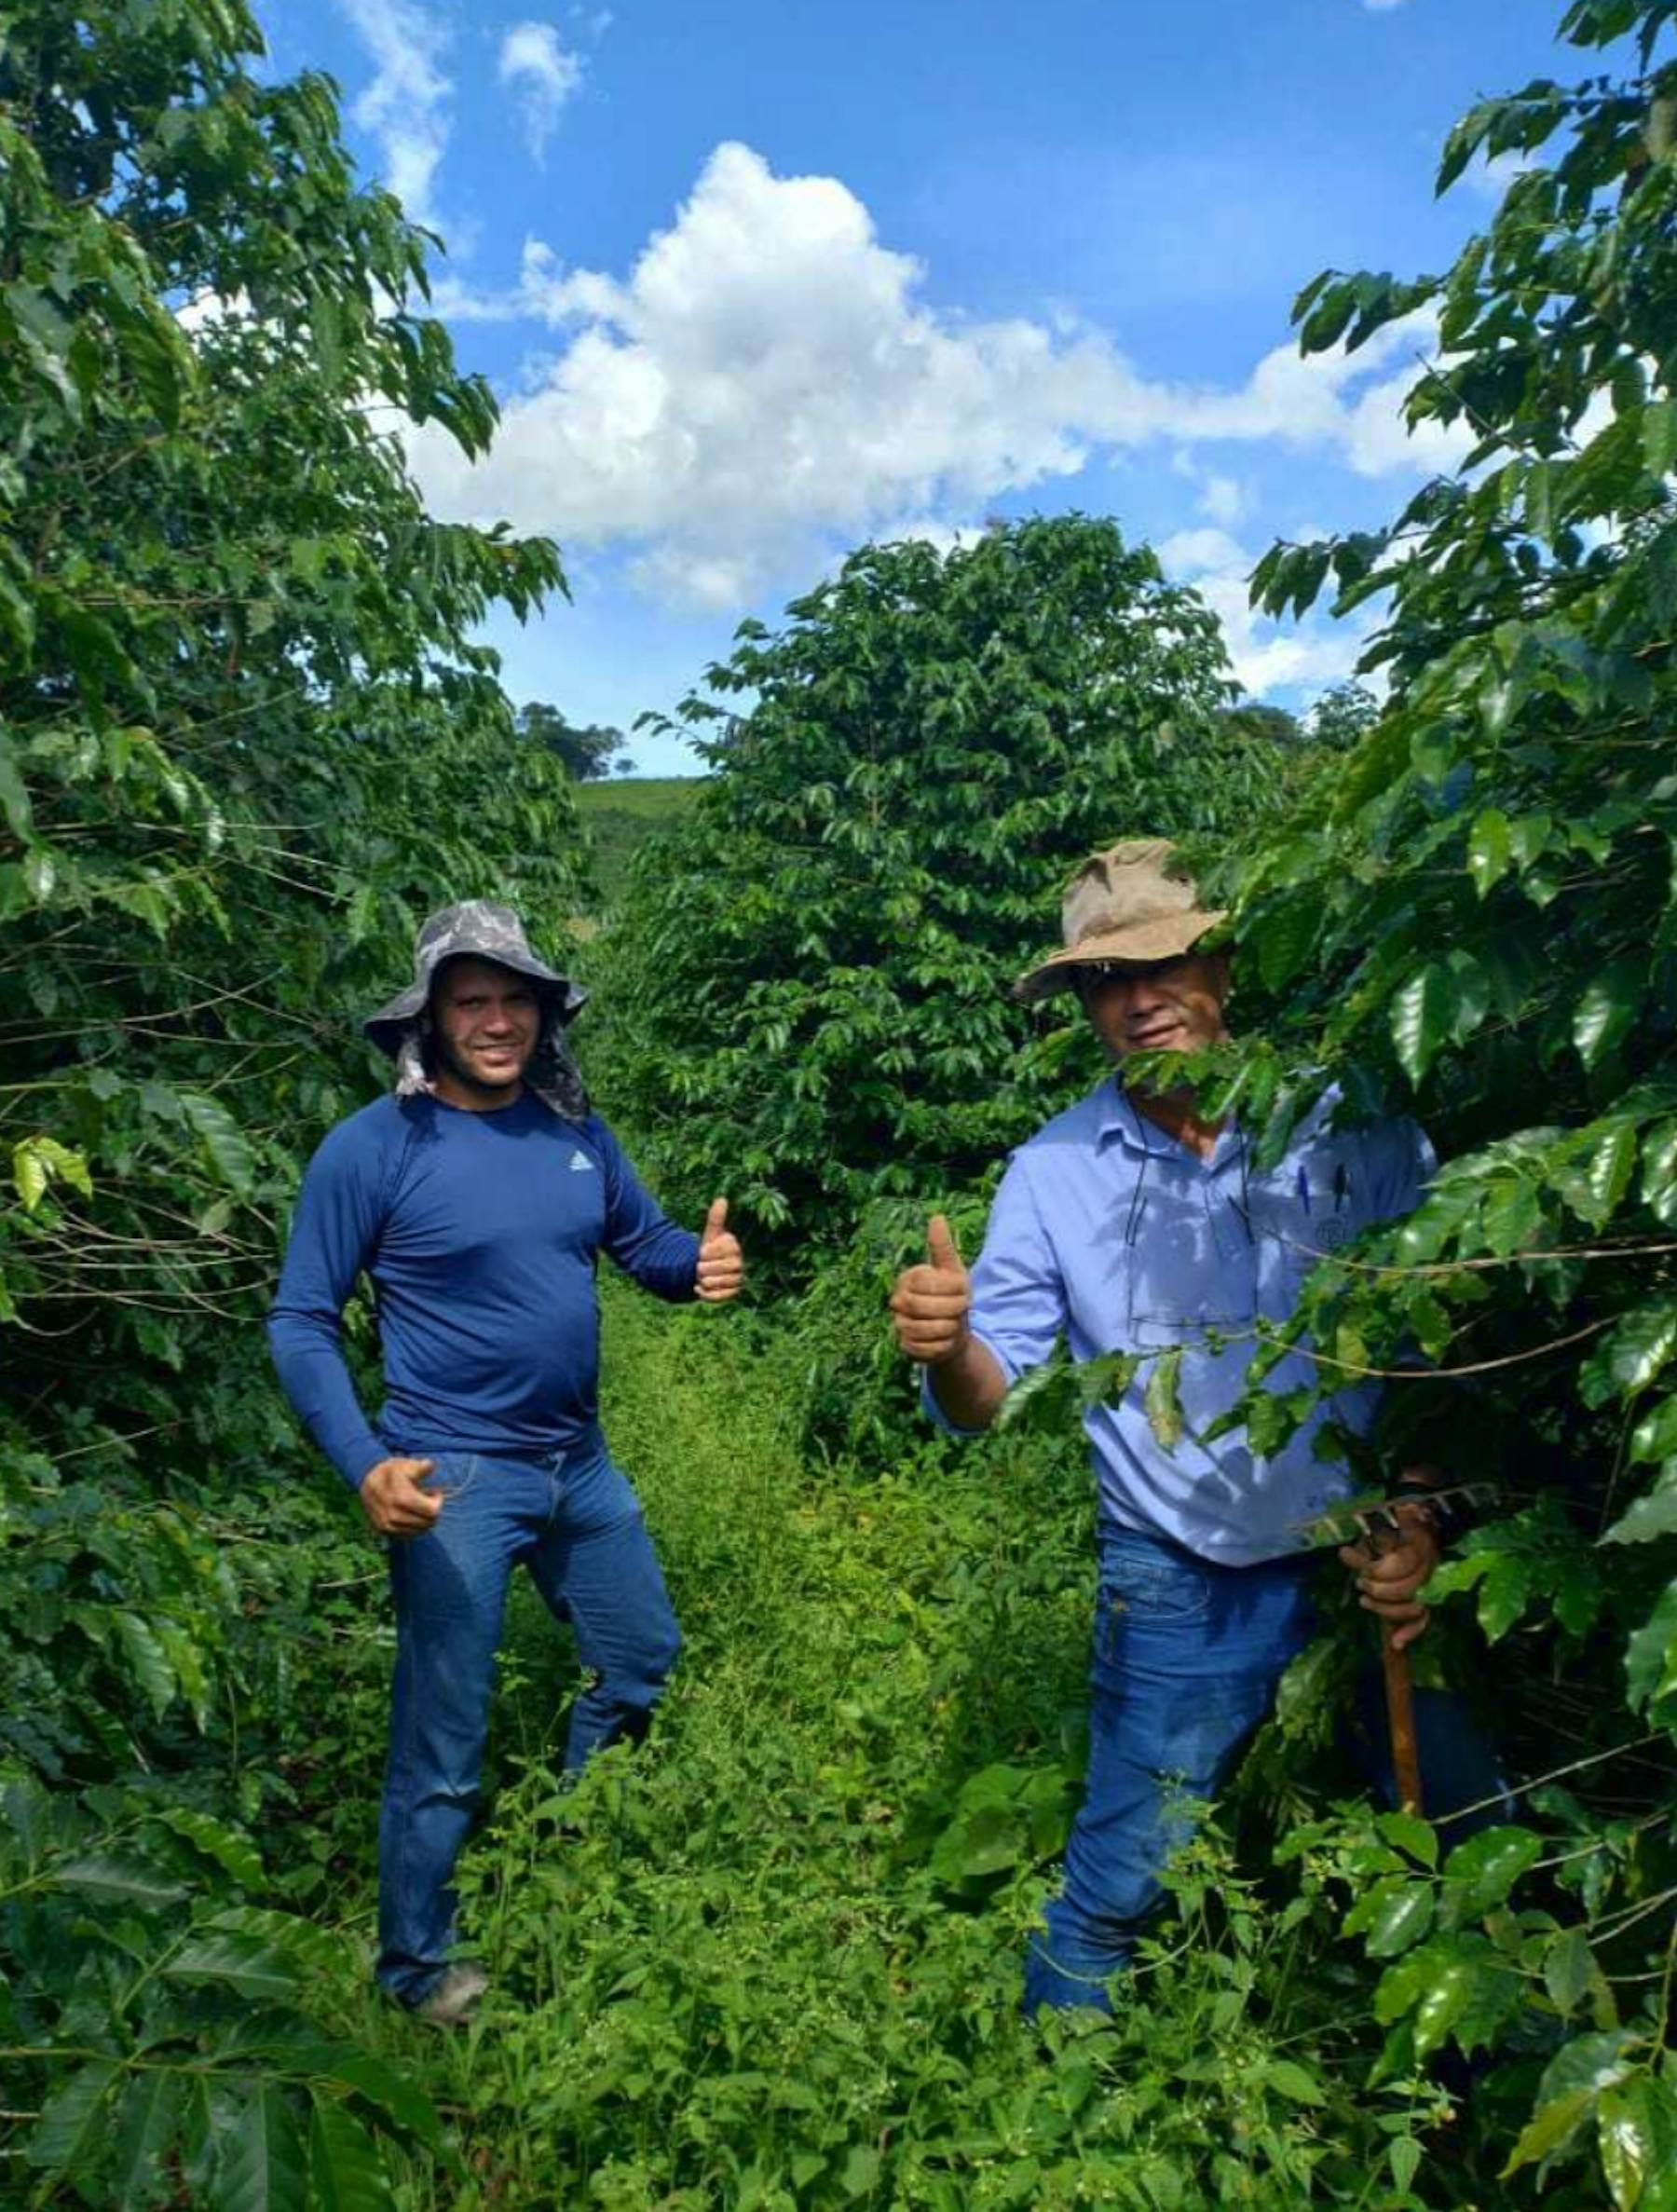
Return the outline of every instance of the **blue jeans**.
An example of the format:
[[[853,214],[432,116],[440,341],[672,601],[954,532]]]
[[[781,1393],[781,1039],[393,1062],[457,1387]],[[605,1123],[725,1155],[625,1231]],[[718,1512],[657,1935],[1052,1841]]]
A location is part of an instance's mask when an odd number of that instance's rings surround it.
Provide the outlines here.
[[[679,1651],[680,1635],[638,1501],[595,1431],[565,1453],[536,1460],[462,1454],[439,1456],[427,1486],[443,1498],[443,1511],[425,1535],[389,1548],[398,1636],[389,1758],[380,1820],[379,1983],[405,2004],[419,2004],[443,1971],[454,1939],[453,1870],[476,1807],[504,1604],[512,1564],[523,1562],[554,1618],[571,1622],[589,1680],[572,1708],[564,1766],[574,1773],[595,1750],[643,1728]]]
[[[1025,1977],[1025,2008],[1085,2006],[1110,2011],[1109,1978],[1127,1961],[1142,1924],[1161,1895],[1160,1868],[1191,1832],[1179,1800],[1212,1798],[1245,1741],[1267,1711],[1280,1675],[1314,1632],[1309,1586],[1317,1563],[1309,1554],[1250,1566],[1218,1566],[1149,1536],[1108,1526],[1099,1533],[1099,1591],[1092,1668],[1091,1738],[1085,1796],[1068,1843],[1062,1891],[1045,1909],[1043,1935],[1031,1945]],[[1462,1708],[1445,1695],[1416,1692],[1416,1725],[1429,1816],[1438,1820],[1502,1791],[1492,1756]],[[1396,1800],[1384,1747],[1371,1762],[1388,1803]],[[1384,1744],[1384,1723],[1369,1729],[1370,1743]]]

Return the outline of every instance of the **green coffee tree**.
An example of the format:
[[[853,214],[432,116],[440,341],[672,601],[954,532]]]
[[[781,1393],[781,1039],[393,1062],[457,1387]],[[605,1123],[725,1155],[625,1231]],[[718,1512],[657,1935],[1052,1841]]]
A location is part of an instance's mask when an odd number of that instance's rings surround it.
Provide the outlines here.
[[[1007,1001],[1006,984],[1057,934],[1058,891],[1083,853],[1125,833],[1209,833],[1251,817],[1278,781],[1274,750],[1222,717],[1233,691],[1214,617],[1109,522],[1074,516],[1010,526],[947,554],[919,541],[866,547],[789,611],[778,633],[747,623],[733,655],[681,711],[713,776],[681,827],[641,860],[615,931],[612,1094],[654,1138],[668,1181],[689,1199],[723,1188],[784,1256],[845,1236],[874,1199],[939,1197],[984,1173],[1068,1088],[1056,1054],[1030,1056],[1033,1022]]]
[[[1561,33],[1581,48],[1633,42],[1620,73],[1481,102],[1451,135],[1440,188],[1479,156],[1520,161],[1494,219],[1441,277],[1323,276],[1297,304],[1303,348],[1358,344],[1400,315],[1436,321],[1439,359],[1411,394],[1411,418],[1454,425],[1467,448],[1460,472],[1426,486],[1385,529],[1271,553],[1254,584],[1267,610],[1307,607],[1331,581],[1339,612],[1389,593],[1389,612],[1365,661],[1393,686],[1380,717],[1237,877],[1235,926],[1245,968],[1269,1000],[1268,1038],[1221,1087],[1275,1143],[1328,1082],[1342,1084],[1351,1111],[1410,1107],[1432,1126],[1450,1162],[1417,1214],[1346,1265],[1319,1269],[1302,1316],[1326,1379],[1398,1367],[1415,1345],[1474,1392],[1479,1416],[1462,1473],[1501,1473],[1515,1509],[1472,1538],[1433,1587],[1471,1598],[1482,1634],[1520,1659],[1501,1673],[1517,1757],[1554,1780],[1525,1801],[1533,1827],[1494,1830],[1438,1865],[1425,1831],[1387,1831],[1343,1862],[1359,1898],[1347,1926],[1386,1967],[1375,2000],[1398,2072],[1445,2046],[1513,2052],[1479,2099],[1493,2166],[1524,2182],[1582,2154],[1598,2166],[1579,2201],[1651,2207],[1677,2202],[1677,2090],[1670,2061],[1677,1918],[1672,1741],[1677,1735],[1677,1043],[1672,621],[1676,606],[1677,75],[1670,0],[1577,0]],[[1260,1449],[1301,1407],[1258,1394],[1248,1406]]]
[[[321,2202],[385,2201],[369,2127],[435,2139],[429,2107],[323,2028],[354,1963],[288,1910],[251,1837],[288,1795],[275,1740],[299,1725],[295,1675],[322,1651],[313,1577],[331,1550],[291,1550],[338,1500],[313,1507],[266,1374],[259,1321],[298,1164],[327,1124],[371,1088],[353,1016],[405,972],[416,914],[449,894],[512,891],[550,935],[573,905],[573,822],[560,765],[532,746],[511,779],[511,720],[474,628],[496,603],[526,611],[561,580],[552,548],[429,521],[392,434],[402,419],[441,421],[472,452],[492,434],[494,405],[423,312],[423,242],[388,195],[356,186],[326,80],[261,81],[255,20],[237,0],[66,8],[20,0],[0,33],[0,1157],[11,1195],[0,1222],[0,1542],[9,1602],[0,1665],[0,2041],[7,2046],[0,2151],[102,2205],[173,2195],[236,2205],[300,2203],[306,2172]]]

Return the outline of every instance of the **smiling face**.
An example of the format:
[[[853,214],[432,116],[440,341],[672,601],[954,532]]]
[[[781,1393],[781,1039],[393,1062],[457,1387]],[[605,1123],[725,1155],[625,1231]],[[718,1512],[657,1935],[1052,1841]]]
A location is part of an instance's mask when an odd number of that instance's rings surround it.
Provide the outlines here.
[[[446,1102],[475,1112],[511,1103],[520,1093],[524,1073],[539,1042],[541,1018],[540,994],[532,980],[497,963],[465,955],[446,962],[434,982],[430,998],[431,1041],[436,1064],[435,1093]]]
[[[1096,963],[1079,972],[1077,992],[1097,1036],[1115,1063],[1140,1050],[1196,1051],[1226,1036],[1221,1015],[1229,986],[1229,966],[1224,955],[1192,955],[1147,963]]]

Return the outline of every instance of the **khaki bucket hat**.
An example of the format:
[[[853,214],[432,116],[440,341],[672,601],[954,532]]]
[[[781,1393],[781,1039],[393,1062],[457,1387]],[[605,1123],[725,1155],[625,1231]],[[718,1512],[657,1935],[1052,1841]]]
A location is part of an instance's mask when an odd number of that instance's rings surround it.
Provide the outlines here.
[[[1028,1004],[1074,986],[1079,965],[1100,961],[1152,963],[1180,957],[1226,917],[1225,911],[1201,909],[1193,881],[1166,872],[1175,848],[1167,839],[1134,839],[1121,841],[1085,860],[1069,885],[1062,901],[1063,949],[1045,957],[1015,983],[1012,996]]]

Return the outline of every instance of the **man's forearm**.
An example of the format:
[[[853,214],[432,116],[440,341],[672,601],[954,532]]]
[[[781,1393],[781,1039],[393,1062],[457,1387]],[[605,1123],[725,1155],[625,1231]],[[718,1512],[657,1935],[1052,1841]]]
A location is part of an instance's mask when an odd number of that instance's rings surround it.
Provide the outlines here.
[[[269,1318],[268,1333],[276,1368],[287,1399],[348,1485],[355,1490],[372,1467],[386,1456],[386,1447],[371,1427],[361,1405],[334,1327],[321,1318],[276,1307]]]
[[[980,1429],[990,1426],[1006,1397],[1007,1381],[998,1361],[986,1345],[969,1334],[956,1350],[945,1359],[926,1366],[927,1383],[945,1416],[959,1427]]]

